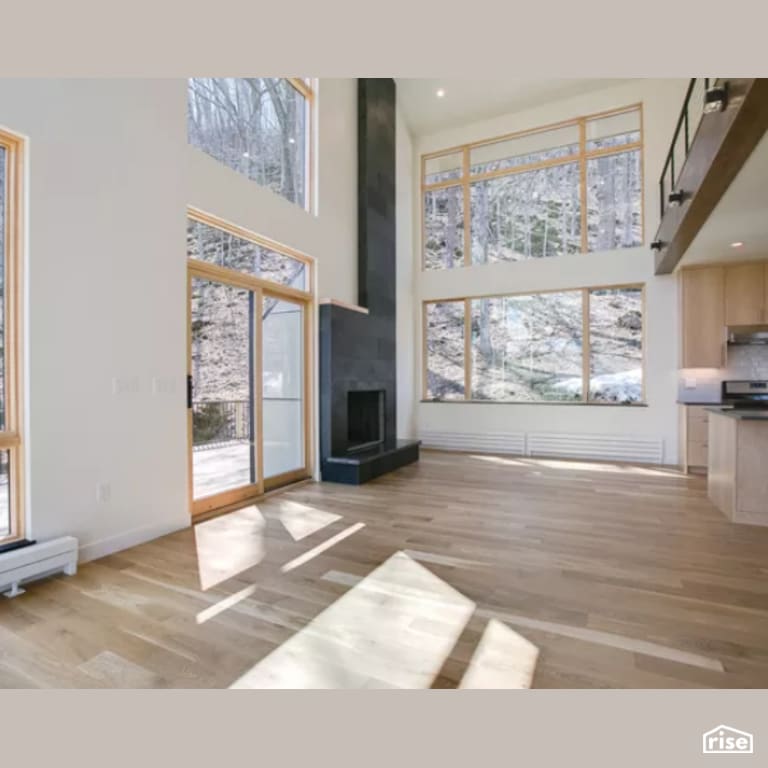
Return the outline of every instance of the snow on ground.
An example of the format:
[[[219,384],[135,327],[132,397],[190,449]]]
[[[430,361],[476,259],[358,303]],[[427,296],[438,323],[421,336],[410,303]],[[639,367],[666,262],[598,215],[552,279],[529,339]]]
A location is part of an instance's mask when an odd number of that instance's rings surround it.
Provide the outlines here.
[[[640,400],[642,389],[642,370],[638,368],[622,372],[592,377],[590,384],[591,398],[616,402],[636,402]],[[579,377],[566,380],[555,385],[555,387],[574,395],[580,394],[583,380]]]

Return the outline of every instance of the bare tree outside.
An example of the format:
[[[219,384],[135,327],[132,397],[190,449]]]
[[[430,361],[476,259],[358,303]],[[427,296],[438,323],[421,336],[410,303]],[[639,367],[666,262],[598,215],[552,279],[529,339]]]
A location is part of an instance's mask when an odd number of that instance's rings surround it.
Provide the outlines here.
[[[187,230],[187,251],[188,257],[259,277],[283,285],[302,290],[308,290],[307,282],[308,278],[306,264],[302,261],[272,250],[253,242],[193,219],[189,219]]]
[[[463,399],[465,390],[464,377],[464,328],[465,304],[463,300],[455,302],[432,303],[427,305],[426,314],[427,332],[427,397],[440,400],[447,399]]]
[[[429,191],[424,194],[425,256],[427,268],[449,268],[462,265],[464,257],[464,226],[463,193],[461,186],[456,186]]]
[[[585,309],[582,290],[471,299],[471,330],[472,378],[469,397],[475,400],[531,402],[582,400],[585,386],[589,387],[589,400],[595,402],[636,403],[642,401],[643,314],[642,287],[590,290],[588,323],[590,338],[589,382],[585,382],[583,365],[585,350],[583,335]],[[463,399],[465,391],[464,300],[427,304],[427,397],[434,399]]]
[[[307,106],[305,97],[284,78],[193,78],[188,81],[188,107],[187,111],[188,141],[222,163],[302,207],[306,206],[307,170]]]
[[[585,121],[591,136],[585,144],[587,155],[579,156],[579,144],[572,141],[577,127],[573,125],[470,147],[470,211],[463,211],[462,169],[456,167],[456,151],[426,160],[424,184],[437,184],[456,179],[457,186],[428,189],[424,192],[425,266],[428,270],[462,266],[464,247],[470,248],[472,265],[552,257],[582,251],[582,230],[586,227],[586,245],[589,252],[639,246],[642,241],[642,183],[641,152],[636,147],[640,139],[638,110],[629,110],[618,115]],[[464,244],[464,216],[469,216],[471,243]],[[586,170],[586,190],[582,196],[581,183],[582,162]],[[544,166],[522,171],[525,166],[537,164]],[[589,153],[598,151],[602,154],[590,158]],[[586,199],[586,210],[582,210],[582,197]]]
[[[565,382],[580,382],[582,366],[582,296],[580,291],[477,299],[472,300],[472,346],[473,368],[472,399],[528,401],[581,399],[581,389],[560,386]]]

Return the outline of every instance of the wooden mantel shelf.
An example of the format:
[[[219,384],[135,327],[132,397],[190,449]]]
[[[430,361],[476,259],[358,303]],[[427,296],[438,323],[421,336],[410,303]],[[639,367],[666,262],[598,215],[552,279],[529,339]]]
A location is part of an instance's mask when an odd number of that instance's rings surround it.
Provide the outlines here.
[[[340,307],[363,314],[369,314],[369,309],[364,307],[339,300],[331,298],[323,298],[319,300],[319,305],[328,304]]]

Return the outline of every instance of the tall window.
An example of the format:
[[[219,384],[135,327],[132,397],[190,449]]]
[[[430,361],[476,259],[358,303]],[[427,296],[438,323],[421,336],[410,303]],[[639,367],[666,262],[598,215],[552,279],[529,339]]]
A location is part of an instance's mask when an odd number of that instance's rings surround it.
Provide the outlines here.
[[[459,400],[511,402],[582,402],[628,404],[643,402],[643,286],[622,286],[503,296],[484,297],[424,303],[425,357],[424,398],[434,400]]]
[[[188,141],[227,166],[304,208],[310,208],[310,122],[313,93],[306,78],[193,78],[188,81]]]
[[[16,137],[0,131],[0,544],[23,537],[22,483],[21,478],[22,446],[19,399],[20,387],[20,346],[19,341],[20,293],[20,280],[21,188],[22,141]]]
[[[423,241],[424,267],[428,269],[505,262],[635,246],[642,244],[642,153],[640,105],[577,119],[554,126],[532,130],[422,156]]]

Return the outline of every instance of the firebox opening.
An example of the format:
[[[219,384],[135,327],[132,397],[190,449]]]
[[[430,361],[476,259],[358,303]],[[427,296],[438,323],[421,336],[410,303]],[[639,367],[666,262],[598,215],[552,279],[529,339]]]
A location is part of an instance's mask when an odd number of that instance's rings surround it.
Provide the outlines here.
[[[347,452],[363,451],[384,442],[384,390],[368,390],[366,391],[348,391],[347,396],[348,411],[347,418],[348,431]]]

